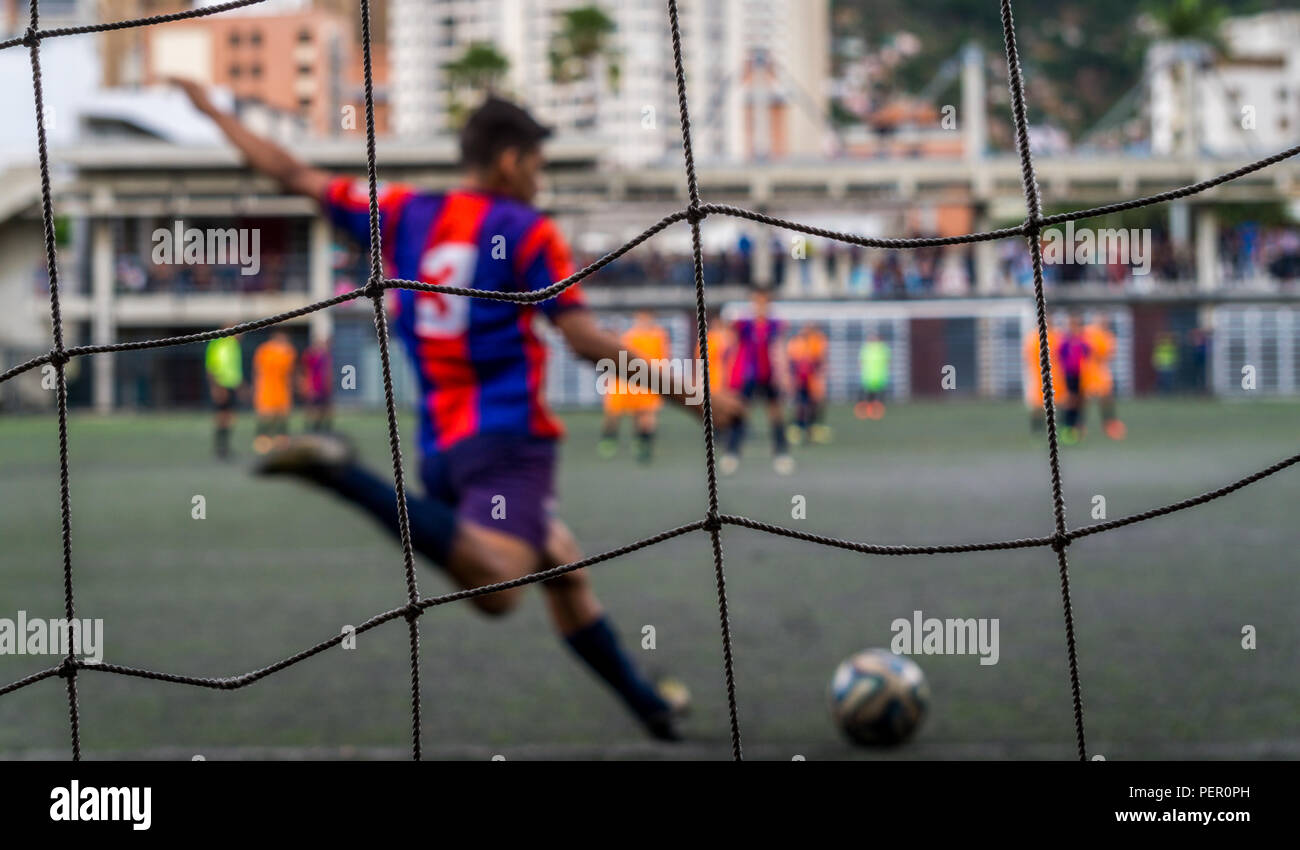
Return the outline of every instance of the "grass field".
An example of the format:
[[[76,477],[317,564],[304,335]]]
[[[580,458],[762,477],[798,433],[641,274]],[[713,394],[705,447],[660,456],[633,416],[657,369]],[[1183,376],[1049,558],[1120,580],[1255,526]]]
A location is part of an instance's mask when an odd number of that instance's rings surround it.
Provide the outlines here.
[[[741,721],[747,756],[761,758],[1072,758],[1074,745],[1058,576],[1050,549],[905,558],[863,556],[728,526],[723,532]],[[192,675],[227,676],[262,667],[406,601],[400,549],[367,520],[330,498],[285,482],[254,481],[242,465],[211,460],[208,418],[196,414],[105,418],[77,415],[71,422],[73,557],[78,616],[105,620],[106,661]],[[1089,750],[1109,759],[1300,757],[1300,583],[1297,579],[1299,470],[1293,468],[1210,505],[1075,542],[1069,552]],[[643,625],[656,627],[657,649],[634,649],[645,665],[683,677],[696,697],[684,745],[652,744],[551,633],[537,592],[508,620],[486,620],[461,604],[436,608],[421,619],[425,752],[432,758],[726,758],[729,742],[713,570],[707,535],[696,532],[593,568],[595,583],[626,643],[638,648]],[[1052,521],[1046,447],[1015,403],[916,404],[894,407],[881,423],[859,423],[844,410],[832,410],[835,443],[798,450],[799,472],[787,479],[771,473],[767,445],[753,437],[741,472],[721,483],[722,510],[818,533],[880,543],[987,541],[1051,533]],[[82,739],[86,757],[405,757],[410,752],[407,632],[399,620],[362,635],[355,650],[333,649],[239,691],[221,692],[88,672],[79,677]],[[1063,474],[1070,525],[1089,524],[1096,494],[1112,519],[1211,490],[1297,452],[1300,404],[1150,401],[1123,405],[1131,437],[1119,445],[1096,437],[1064,451]],[[917,657],[932,683],[933,710],[913,743],[888,753],[852,749],[828,720],[824,694],[834,664],[858,648],[889,645],[891,622],[918,609],[933,617],[999,618],[1000,661],[984,667],[971,655]],[[595,459],[595,416],[571,413],[560,479],[563,512],[590,554],[702,517],[706,502],[701,435],[688,418],[669,412],[653,467],[638,467],[626,451],[612,462]],[[51,416],[0,419],[0,617],[62,615],[55,424]],[[53,678],[0,698],[0,756],[66,758],[69,726],[62,682]],[[388,464],[382,417],[356,414],[340,421],[375,466]],[[52,665],[46,657],[0,656],[0,684]],[[422,596],[451,589],[441,574],[421,564]],[[412,422],[402,421],[408,467],[413,467]],[[191,498],[206,498],[207,518],[191,520]],[[1257,629],[1258,649],[1242,649],[1241,629]],[[807,519],[790,516],[793,496],[806,497]],[[245,419],[238,443],[252,439]]]

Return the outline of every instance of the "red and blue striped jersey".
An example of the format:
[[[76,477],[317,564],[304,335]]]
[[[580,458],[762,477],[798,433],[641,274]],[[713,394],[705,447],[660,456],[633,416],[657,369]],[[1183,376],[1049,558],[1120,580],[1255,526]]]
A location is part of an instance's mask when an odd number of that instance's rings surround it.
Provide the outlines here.
[[[784,324],[779,320],[768,318],[762,319],[746,318],[737,320],[733,326],[736,344],[729,384],[738,390],[751,382],[768,383],[773,380],[775,370],[773,362],[773,346],[778,343],[784,331]]]
[[[555,297],[534,305],[397,289],[387,291],[390,331],[404,342],[418,377],[421,451],[427,455],[442,451],[466,438],[480,433],[503,433],[558,439],[564,430],[545,404],[543,392],[547,350],[532,326],[537,310],[552,320],[563,310],[586,306],[576,284]],[[553,222],[526,203],[474,191],[431,193],[391,184],[381,186],[378,199],[385,277],[511,293],[543,289],[575,273],[567,245]],[[321,201],[330,219],[365,247],[369,245],[369,200],[367,180],[339,176],[330,182]]]

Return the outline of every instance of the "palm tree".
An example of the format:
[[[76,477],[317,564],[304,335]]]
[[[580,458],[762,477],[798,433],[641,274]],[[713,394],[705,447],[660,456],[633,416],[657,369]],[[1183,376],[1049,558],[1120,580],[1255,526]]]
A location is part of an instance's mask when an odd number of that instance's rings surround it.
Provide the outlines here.
[[[617,29],[615,21],[596,4],[571,9],[563,12],[560,30],[553,39],[549,55],[552,80],[563,85],[582,81],[589,85],[589,114],[579,123],[594,124],[598,110],[597,102],[600,94],[599,69],[603,66],[606,86],[613,91],[618,91],[621,74],[617,52],[609,43],[610,37]]]
[[[492,43],[477,41],[468,45],[460,57],[444,64],[443,69],[447,76],[448,109],[453,126],[458,126],[463,122],[467,109],[460,96],[468,91],[474,99],[493,94],[509,68],[509,61]]]
[[[1225,47],[1221,32],[1221,26],[1227,14],[1226,8],[1213,0],[1169,0],[1154,10],[1154,18],[1164,37],[1171,40],[1201,42],[1220,52]]]

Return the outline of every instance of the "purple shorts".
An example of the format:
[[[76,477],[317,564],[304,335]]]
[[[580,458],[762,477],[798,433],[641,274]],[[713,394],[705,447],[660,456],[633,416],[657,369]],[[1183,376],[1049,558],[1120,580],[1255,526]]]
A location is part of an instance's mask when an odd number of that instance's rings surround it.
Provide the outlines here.
[[[509,434],[489,434],[472,435],[439,454],[426,456],[421,462],[421,476],[428,495],[455,507],[458,519],[503,532],[521,538],[540,551],[545,548],[548,528],[554,509],[554,473],[558,447],[554,440]]]

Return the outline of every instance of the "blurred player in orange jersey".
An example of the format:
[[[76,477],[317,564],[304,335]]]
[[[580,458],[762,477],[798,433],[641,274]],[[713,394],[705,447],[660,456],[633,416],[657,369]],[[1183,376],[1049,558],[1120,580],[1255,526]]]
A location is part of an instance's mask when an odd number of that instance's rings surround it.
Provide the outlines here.
[[[721,312],[715,309],[710,312],[708,320],[707,342],[709,369],[708,379],[711,387],[718,390],[727,390],[731,366],[731,359],[735,350],[734,332],[729,324],[722,321]],[[699,357],[698,344],[695,356]]]
[[[257,423],[254,451],[264,454],[288,437],[288,420],[292,407],[294,369],[297,357],[296,351],[284,330],[276,330],[268,340],[257,347],[253,356],[253,400]]]
[[[1042,389],[1042,377],[1038,335],[1036,331],[1026,335],[1023,346],[1023,355],[1025,367],[1024,380],[1024,397],[1031,416],[1031,431],[1037,431],[1044,427],[1046,414]],[[1066,395],[1065,390],[1064,374],[1057,353],[1060,340],[1060,334],[1049,317],[1047,331],[1051,370],[1053,377],[1053,401],[1059,407]]]
[[[826,392],[827,338],[813,323],[805,323],[787,344],[787,361],[790,369],[795,398],[795,412],[794,421],[788,430],[791,443],[798,443],[808,439],[822,443],[828,442],[830,437],[829,427],[822,424]]]
[[[598,452],[602,457],[611,458],[617,453],[620,423],[626,415],[634,419],[637,437],[637,461],[648,464],[652,457],[658,412],[662,404],[661,396],[649,388],[629,385],[621,379],[612,391],[605,395],[605,415]],[[656,323],[653,313],[648,310],[641,310],[636,313],[632,326],[621,337],[621,344],[632,355],[646,361],[665,361],[669,356],[669,338],[665,329]]]
[[[1122,440],[1126,435],[1126,427],[1117,415],[1114,391],[1114,383],[1110,363],[1115,350],[1115,338],[1103,316],[1095,313],[1091,321],[1083,328],[1083,336],[1088,345],[1089,355],[1083,364],[1081,389],[1085,400],[1095,399],[1098,403],[1105,434],[1112,440]]]

